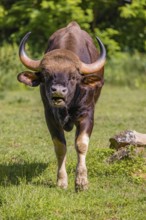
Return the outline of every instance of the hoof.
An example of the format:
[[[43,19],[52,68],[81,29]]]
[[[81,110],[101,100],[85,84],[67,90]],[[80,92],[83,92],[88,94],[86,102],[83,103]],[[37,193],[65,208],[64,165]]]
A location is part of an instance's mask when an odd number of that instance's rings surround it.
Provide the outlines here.
[[[75,186],[75,190],[76,192],[81,191],[87,190],[88,188],[88,182],[87,175],[87,171],[86,167],[83,167],[79,166],[78,168],[77,166],[76,173]]]
[[[68,185],[67,179],[58,179],[57,181],[57,185],[58,187],[63,189],[67,189]]]
[[[75,191],[77,192],[84,191],[88,189],[88,181],[86,177],[81,177],[83,178],[77,178],[75,184]]]

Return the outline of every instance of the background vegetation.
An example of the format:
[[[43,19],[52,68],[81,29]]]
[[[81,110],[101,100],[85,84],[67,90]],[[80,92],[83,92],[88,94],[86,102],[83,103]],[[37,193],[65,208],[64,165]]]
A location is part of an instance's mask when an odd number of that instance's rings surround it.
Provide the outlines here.
[[[1,57],[0,66],[1,64],[0,79],[1,82],[0,89],[17,87],[14,76],[20,71],[22,71],[22,66],[18,59],[18,46],[22,37],[29,31],[32,31],[32,35],[29,40],[29,48],[33,57],[41,57],[47,45],[47,42],[50,35],[59,28],[63,27],[73,20],[75,20],[80,24],[82,28],[89,32],[94,38],[97,34],[101,38],[105,45],[107,50],[108,56],[106,71],[106,81],[111,84],[122,85],[137,87],[145,87],[146,83],[145,77],[146,71],[145,57],[144,54],[146,50],[145,32],[146,4],[145,0],[134,0],[131,4],[127,4],[130,0],[82,0],[33,0],[29,1],[25,0],[1,0],[0,7],[0,33]],[[11,78],[11,86],[6,80]]]

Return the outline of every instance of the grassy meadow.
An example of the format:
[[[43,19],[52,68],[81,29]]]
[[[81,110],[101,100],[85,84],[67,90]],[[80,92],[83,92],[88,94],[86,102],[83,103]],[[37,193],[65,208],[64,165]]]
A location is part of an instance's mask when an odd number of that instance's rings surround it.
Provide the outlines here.
[[[114,86],[110,86],[105,84],[99,101],[96,107],[95,118],[95,124],[87,157],[87,163],[89,179],[90,183],[88,191],[77,193],[74,190],[74,181],[76,161],[76,155],[74,147],[74,131],[66,134],[68,148],[67,159],[67,170],[69,177],[69,186],[67,190],[61,190],[56,187],[56,160],[53,147],[52,142],[45,123],[43,109],[38,89],[25,89],[1,91],[0,96],[0,220],[92,220],[145,220],[146,212],[146,179],[141,177],[146,171],[146,160],[141,156],[135,156],[110,164],[106,161],[113,152],[109,147],[109,138],[119,132],[128,129],[132,129],[146,134],[146,90],[142,89],[130,89],[126,87]]]

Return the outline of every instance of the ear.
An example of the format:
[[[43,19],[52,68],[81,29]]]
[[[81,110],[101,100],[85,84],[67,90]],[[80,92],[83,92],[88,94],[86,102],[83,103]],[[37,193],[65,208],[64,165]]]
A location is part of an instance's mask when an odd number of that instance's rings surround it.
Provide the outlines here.
[[[26,72],[23,72],[19,74],[18,75],[17,77],[18,81],[23,83],[32,87],[35,87],[39,85],[41,81],[40,76],[39,78],[39,74],[38,72],[36,73],[28,71],[24,71]]]
[[[103,77],[100,75],[95,73],[95,74],[84,75],[82,79],[82,83],[86,85],[92,86],[96,85],[95,86],[97,85],[98,87],[102,87],[104,83]]]

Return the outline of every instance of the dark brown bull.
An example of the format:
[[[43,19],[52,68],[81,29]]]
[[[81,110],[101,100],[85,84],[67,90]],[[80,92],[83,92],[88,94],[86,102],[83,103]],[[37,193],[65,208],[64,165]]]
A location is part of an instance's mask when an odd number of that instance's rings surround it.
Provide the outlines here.
[[[25,51],[25,44],[30,34],[31,33],[26,34],[22,41],[21,41],[19,53],[21,62],[29,69],[30,69],[36,72],[24,71],[18,75],[18,80],[29,86],[36,86],[40,85],[40,91],[42,99],[44,105],[46,121],[53,141],[58,162],[57,185],[63,188],[67,188],[68,183],[65,165],[66,161],[66,142],[64,134],[64,130],[67,131],[73,130],[72,129],[75,124],[76,128],[75,145],[78,158],[76,173],[75,184],[76,190],[85,190],[88,186],[86,162],[85,161],[88,148],[89,140],[92,131],[94,120],[94,108],[104,82],[103,77],[103,67],[105,62],[106,52],[104,46],[101,41],[97,38],[100,48],[100,54],[99,56],[92,39],[87,32],[81,30],[79,25],[75,22],[71,22],[68,26],[57,31],[50,37],[48,47],[42,60],[33,60],[28,57]]]

